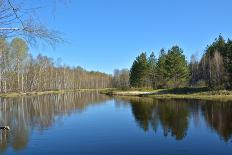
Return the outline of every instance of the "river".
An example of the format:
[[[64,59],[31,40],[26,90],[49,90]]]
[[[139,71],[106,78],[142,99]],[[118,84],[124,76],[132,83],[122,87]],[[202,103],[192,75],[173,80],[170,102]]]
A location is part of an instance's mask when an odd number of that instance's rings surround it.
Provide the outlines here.
[[[130,154],[134,155],[167,154],[175,154],[179,155],[194,154],[211,155],[215,154],[232,155],[232,103],[228,102],[223,102],[195,100],[158,100],[149,98],[129,97],[111,97],[99,94],[98,92],[80,92],[78,93],[70,93],[51,95],[19,97],[15,98],[0,98],[0,126],[7,125],[11,127],[10,131],[0,131],[0,154],[7,154],[11,155],[18,154],[26,155],[31,154],[35,155],[46,154],[53,154],[60,155],[64,154],[97,155],[117,155]]]

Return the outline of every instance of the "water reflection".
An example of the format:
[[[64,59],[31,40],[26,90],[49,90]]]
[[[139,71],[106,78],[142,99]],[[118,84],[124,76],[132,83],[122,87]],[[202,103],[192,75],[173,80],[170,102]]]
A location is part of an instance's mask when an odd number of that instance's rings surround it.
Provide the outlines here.
[[[201,108],[205,119],[209,127],[210,127],[214,130],[227,142],[232,136],[232,104],[220,103],[211,104],[207,103],[209,104],[203,104]]]
[[[231,139],[232,135],[232,103],[218,102],[210,101],[188,100],[157,100],[149,98],[139,98],[135,97],[131,98],[124,97],[122,98],[117,98],[115,102],[122,103],[122,101],[132,104],[131,105],[132,112],[136,121],[141,128],[146,132],[150,128],[156,132],[159,126],[162,128],[164,136],[168,136],[169,134],[177,140],[181,140],[186,137],[190,122],[193,121],[196,127],[199,123],[199,119],[203,119],[207,125],[209,127],[215,131],[226,143]]]
[[[177,140],[184,140],[191,133],[192,129],[198,132],[198,126],[203,125],[202,128],[205,129],[210,136],[216,133],[225,142],[229,142],[232,137],[232,103],[224,103],[208,101],[188,100],[156,100],[149,98],[140,98],[135,97],[131,98],[123,97],[118,97],[113,100],[116,102],[116,108],[110,104],[103,104],[110,100],[112,101],[107,103],[115,103],[109,97],[93,92],[73,93],[55,95],[47,95],[34,97],[6,98],[0,98],[0,126],[9,125],[11,128],[10,132],[6,131],[0,131],[0,154],[11,149],[15,151],[22,150],[28,146],[33,134],[32,131],[43,131],[53,126],[65,116],[68,116],[73,113],[79,113],[86,111],[83,115],[89,115],[94,113],[94,116],[101,116],[93,120],[98,130],[102,131],[101,133],[91,129],[91,133],[87,131],[82,135],[92,135],[92,137],[87,136],[83,138],[88,140],[78,145],[89,147],[87,146],[91,144],[86,142],[93,138],[97,143],[91,146],[98,145],[95,149],[99,147],[98,143],[100,143],[104,146],[111,143],[103,138],[112,140],[115,139],[120,141],[118,145],[125,140],[125,135],[119,137],[124,131],[128,137],[140,137],[139,142],[146,142],[145,140],[146,136],[137,135],[137,132],[131,132],[126,129],[141,130],[147,132],[150,130],[158,135],[161,129],[161,136],[170,136]],[[78,126],[79,131],[84,131],[89,126],[85,126],[85,121],[89,121],[89,119],[83,119],[82,126]],[[85,109],[91,105],[101,105],[102,109],[99,107],[93,110],[87,110]],[[134,117],[135,123],[137,123],[139,127],[134,127],[134,122],[131,123],[131,117]],[[116,128],[123,122],[124,130],[119,130],[123,128]],[[109,131],[103,129],[106,129],[114,125],[114,127]],[[107,118],[113,118],[114,122],[109,121]],[[117,111],[118,107],[120,107],[122,111]],[[122,118],[120,114],[125,114]],[[79,117],[80,115],[75,115],[75,117]]]
[[[107,96],[100,95],[96,92],[81,92],[77,93],[72,93],[56,95],[49,95],[33,97],[8,98],[0,98],[0,124],[1,126],[5,125],[9,125],[11,128],[10,132],[6,131],[0,131],[0,153],[6,151],[10,147],[17,151],[22,149],[26,147],[28,143],[30,138],[31,130],[35,128],[38,130],[42,131],[47,128],[51,127],[55,122],[56,118],[58,117],[62,118],[63,116],[71,114],[73,112],[82,112],[88,105],[93,104],[100,104],[109,99]]]

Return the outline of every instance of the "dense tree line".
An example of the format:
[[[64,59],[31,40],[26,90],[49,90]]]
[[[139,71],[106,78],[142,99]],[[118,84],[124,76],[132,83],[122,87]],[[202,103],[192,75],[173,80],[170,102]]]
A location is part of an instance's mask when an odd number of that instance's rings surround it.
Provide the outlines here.
[[[215,89],[231,89],[232,87],[232,42],[229,38],[226,42],[223,37],[220,35],[211,45],[207,46],[207,47],[203,55],[199,61],[198,62],[194,55],[192,58],[190,63],[191,75],[191,85],[196,85],[199,81],[203,81],[208,87]]]
[[[161,88],[167,88],[184,86],[187,83],[189,74],[188,64],[186,59],[181,48],[177,46],[174,46],[166,52],[164,49],[161,49],[159,57],[157,61],[153,52],[151,54],[148,58],[146,54],[147,53],[143,53],[138,56],[134,62],[130,70],[130,86],[132,87]]]
[[[0,92],[19,92],[40,91],[53,90],[70,89],[93,88],[102,88],[111,87],[111,76],[105,73],[90,71],[92,72],[87,71],[80,67],[76,67],[72,68],[68,66],[62,65],[58,62],[56,62],[51,58],[39,54],[36,58],[32,57],[30,53],[26,42],[19,38],[15,38],[9,43],[5,38],[0,38]]]
[[[113,76],[99,72],[87,71],[80,67],[76,67],[72,68],[61,64],[48,57],[40,55],[34,58],[30,53],[26,42],[19,38],[15,38],[10,42],[3,38],[0,38],[0,92],[21,92],[38,91],[53,90],[70,89],[93,88],[105,88],[109,87],[124,88],[132,87],[135,88],[172,88],[188,86],[206,86],[213,89],[232,89],[232,42],[229,38],[226,42],[223,37],[219,36],[212,44],[207,47],[199,61],[194,54],[190,59],[190,62],[188,63],[182,49],[178,46],[174,46],[168,50],[161,49],[158,60],[153,52],[149,56],[144,52],[139,55],[134,61],[130,70],[125,69],[119,70],[115,70]]]
[[[130,71],[130,75],[129,79],[130,87],[141,88],[139,87],[152,88],[174,88],[188,86],[206,86],[212,89],[232,89],[232,42],[229,38],[226,42],[223,37],[219,35],[211,45],[208,45],[205,51],[200,60],[197,60],[196,56],[192,55],[188,63],[182,49],[178,46],[174,46],[166,52],[164,49],[161,49],[158,59],[156,59],[154,53],[147,57],[146,53],[141,53],[136,59],[133,63]]]

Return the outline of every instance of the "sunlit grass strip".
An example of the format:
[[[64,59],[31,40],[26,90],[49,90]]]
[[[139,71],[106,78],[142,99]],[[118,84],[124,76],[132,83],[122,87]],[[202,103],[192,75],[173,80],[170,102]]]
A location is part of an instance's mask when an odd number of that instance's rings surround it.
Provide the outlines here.
[[[14,92],[4,93],[0,93],[0,98],[5,98],[3,97],[8,98],[13,97],[28,96],[37,96],[41,95],[54,94],[59,94],[71,92],[79,92],[94,91],[101,91],[114,90],[111,88],[103,88],[101,89],[83,89],[67,90],[57,90],[45,91],[39,92],[35,91],[31,92]]]
[[[209,100],[228,101],[232,101],[232,91],[224,90],[209,90],[206,88],[178,88],[176,89],[159,89],[155,90],[145,89],[129,89],[125,90],[119,89],[110,90],[110,89],[103,91],[100,92],[107,95],[124,96],[133,96],[148,97],[160,99],[196,99]]]
[[[162,99],[194,99],[205,100],[209,100],[226,101],[232,101],[232,95],[211,95],[195,94],[187,94],[189,95],[183,94],[177,94],[179,95],[175,94],[155,94],[153,95],[144,95],[144,96],[153,98]]]

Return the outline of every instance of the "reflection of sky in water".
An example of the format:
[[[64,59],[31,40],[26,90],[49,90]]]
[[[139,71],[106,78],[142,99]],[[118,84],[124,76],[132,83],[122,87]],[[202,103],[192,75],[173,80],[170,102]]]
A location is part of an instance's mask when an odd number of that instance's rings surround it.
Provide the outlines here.
[[[0,105],[1,113],[1,117],[10,125],[12,129],[9,133],[5,132],[0,140],[0,150],[8,154],[108,154],[209,154],[231,154],[232,150],[231,138],[232,132],[232,103],[214,103],[203,101],[157,100],[137,98],[119,98],[113,99],[93,92],[91,93],[74,93],[59,95],[52,95],[36,97],[29,97],[22,99],[17,98],[4,100]]]

